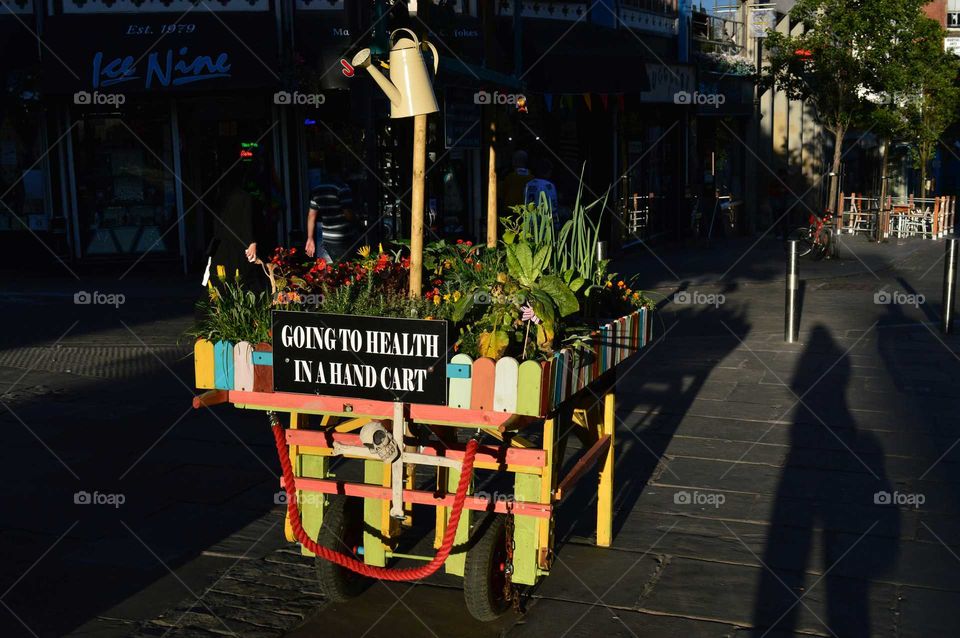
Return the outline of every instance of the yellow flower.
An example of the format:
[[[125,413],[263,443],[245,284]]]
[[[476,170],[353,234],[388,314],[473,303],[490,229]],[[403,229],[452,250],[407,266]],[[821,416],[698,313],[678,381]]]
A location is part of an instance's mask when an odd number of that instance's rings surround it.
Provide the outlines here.
[[[455,302],[459,300],[460,299],[462,295],[460,291],[458,290],[453,292],[452,297]]]
[[[621,281],[618,281],[617,286],[620,288],[624,288],[625,286],[625,284],[623,280],[619,280]]]
[[[606,288],[611,288],[612,286],[612,282],[608,280],[605,285]]]
[[[379,254],[383,254],[384,252],[383,248],[382,243],[379,243],[378,246],[378,252]]]
[[[439,295],[435,295],[434,297],[433,295],[433,301],[434,305],[438,306],[441,302],[441,299]]]
[[[357,250],[358,254],[364,259],[369,258],[371,251],[371,247],[368,245],[366,245]]]
[[[218,293],[216,289],[211,282],[208,281],[208,291],[209,297],[211,301],[216,301],[218,298]]]
[[[225,281],[226,277],[225,265],[217,265],[216,268],[217,276],[221,281]]]
[[[446,293],[448,294],[443,295],[443,299],[445,302],[449,302],[451,297],[450,293]]]
[[[238,268],[236,269],[235,270],[235,280],[239,281],[240,279],[240,273]]]

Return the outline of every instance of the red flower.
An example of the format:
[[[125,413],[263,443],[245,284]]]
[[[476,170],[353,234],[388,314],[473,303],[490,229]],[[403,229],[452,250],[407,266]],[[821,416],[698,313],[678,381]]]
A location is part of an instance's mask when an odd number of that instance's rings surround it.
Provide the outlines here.
[[[457,239],[456,242],[459,246],[459,244],[463,244],[465,242],[461,239]]]
[[[472,242],[468,240],[468,241],[465,242],[465,245],[469,247],[473,245]]]

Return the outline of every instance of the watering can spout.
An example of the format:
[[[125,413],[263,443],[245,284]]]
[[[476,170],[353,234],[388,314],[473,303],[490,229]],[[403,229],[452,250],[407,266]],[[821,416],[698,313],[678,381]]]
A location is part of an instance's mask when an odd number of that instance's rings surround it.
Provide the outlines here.
[[[357,53],[352,60],[352,66],[357,67],[365,68],[371,76],[388,97],[392,105],[398,105],[402,99],[399,89],[372,64],[371,49],[364,49]]]

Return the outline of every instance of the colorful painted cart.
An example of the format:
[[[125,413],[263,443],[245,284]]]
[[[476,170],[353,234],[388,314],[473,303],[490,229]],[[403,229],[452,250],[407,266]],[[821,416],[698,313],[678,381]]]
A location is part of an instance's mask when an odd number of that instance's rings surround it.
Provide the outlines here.
[[[318,545],[344,553],[372,568],[386,566],[391,559],[437,560],[398,552],[399,538],[416,504],[436,507],[435,548],[453,540],[443,566],[447,573],[463,577],[467,607],[478,620],[492,620],[518,601],[516,585],[532,585],[549,572],[553,561],[554,513],[580,479],[599,467],[596,545],[610,546],[614,471],[615,383],[617,370],[651,340],[651,313],[642,309],[602,326],[594,333],[588,348],[560,351],[548,362],[480,359],[455,354],[446,365],[447,405],[434,405],[273,391],[273,351],[268,344],[196,342],[196,386],[207,391],[193,399],[195,408],[223,403],[270,413],[274,421],[286,413],[287,427],[274,427],[280,453],[289,455],[294,484],[286,486],[297,502],[287,507],[287,540],[315,539]],[[358,593],[363,581],[342,566],[317,558],[320,585],[329,599],[341,601]],[[512,474],[512,489],[500,497],[473,491],[484,472]],[[337,457],[362,461],[362,481],[349,481],[333,476],[330,463]],[[457,515],[457,529],[447,527],[458,504],[456,492],[467,455],[474,472]],[[565,463],[566,442],[572,433],[582,442],[583,453]],[[386,456],[369,431],[388,443],[391,436],[400,451]],[[483,443],[464,442],[465,436],[482,436]],[[435,489],[422,489],[425,477],[435,484]]]

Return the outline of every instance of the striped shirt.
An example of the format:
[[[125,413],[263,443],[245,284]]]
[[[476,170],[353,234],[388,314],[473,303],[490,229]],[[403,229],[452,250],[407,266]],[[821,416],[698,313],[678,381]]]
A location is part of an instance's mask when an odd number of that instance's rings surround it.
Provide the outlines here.
[[[322,231],[323,241],[335,241],[344,239],[353,235],[353,222],[347,219],[345,211],[352,207],[352,191],[345,183],[325,183],[317,186],[311,193],[309,207],[317,211],[319,225]]]

